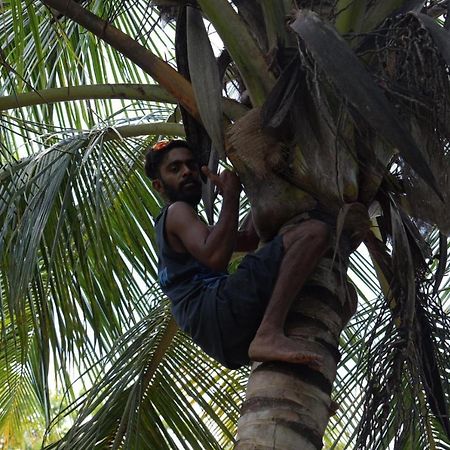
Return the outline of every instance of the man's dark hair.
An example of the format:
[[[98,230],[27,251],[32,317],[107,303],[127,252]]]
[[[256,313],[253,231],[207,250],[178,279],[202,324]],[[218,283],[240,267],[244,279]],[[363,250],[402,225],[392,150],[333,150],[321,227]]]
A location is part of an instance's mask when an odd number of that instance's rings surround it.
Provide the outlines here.
[[[162,142],[155,144],[147,149],[145,157],[145,173],[152,181],[160,176],[159,169],[160,166],[165,157],[172,149],[181,147],[186,148],[192,152],[192,150],[186,141],[179,139],[174,139],[176,140],[171,140],[166,143],[162,143]],[[156,149],[158,145],[163,148]]]

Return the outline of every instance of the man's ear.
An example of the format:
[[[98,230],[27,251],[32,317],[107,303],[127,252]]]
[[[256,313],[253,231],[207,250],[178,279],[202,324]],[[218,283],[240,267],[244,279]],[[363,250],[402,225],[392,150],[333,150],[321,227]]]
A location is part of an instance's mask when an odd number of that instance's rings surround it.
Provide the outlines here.
[[[163,184],[162,183],[160,179],[156,179],[152,180],[152,185],[153,187],[158,193],[163,194],[164,192]]]

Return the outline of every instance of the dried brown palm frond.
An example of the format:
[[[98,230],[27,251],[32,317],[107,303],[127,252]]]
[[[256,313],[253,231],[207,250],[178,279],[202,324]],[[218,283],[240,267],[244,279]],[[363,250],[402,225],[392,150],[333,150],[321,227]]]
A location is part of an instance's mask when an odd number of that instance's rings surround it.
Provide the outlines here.
[[[422,448],[426,448],[427,443],[436,439],[447,440],[449,435],[449,427],[446,404],[450,391],[442,349],[449,351],[448,338],[449,320],[438,298],[432,296],[426,291],[417,292],[416,305],[413,312],[414,318],[414,326],[408,328],[404,322],[405,300],[404,293],[399,286],[392,286],[397,296],[393,302],[393,296],[383,302],[371,335],[367,342],[367,384],[365,396],[364,412],[360,425],[356,449],[385,448],[388,442],[395,442],[395,448],[412,448],[412,442],[422,441]],[[390,330],[381,336],[377,331],[383,328]]]
[[[448,80],[448,62],[444,59],[442,50],[422,20],[420,15],[408,14],[399,18],[389,20],[384,24],[385,35],[375,38],[375,48],[371,62],[378,80],[409,130],[418,146],[436,181],[437,188],[443,198],[439,198],[433,190],[408,166],[399,161],[402,168],[400,174],[406,195],[403,199],[404,204],[411,214],[418,219],[437,226],[445,234],[450,234],[450,216],[447,212],[450,205],[450,182],[448,174],[450,167],[450,153],[448,147],[450,136],[450,86]]]

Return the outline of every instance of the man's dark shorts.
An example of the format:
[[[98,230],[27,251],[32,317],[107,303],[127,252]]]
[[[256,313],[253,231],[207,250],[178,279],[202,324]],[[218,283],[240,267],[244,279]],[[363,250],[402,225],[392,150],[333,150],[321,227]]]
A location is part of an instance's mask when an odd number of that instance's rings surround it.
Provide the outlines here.
[[[254,253],[249,254],[245,256],[235,272],[224,279],[218,289],[217,308],[220,331],[222,339],[227,367],[236,368],[249,363],[248,350],[250,344],[254,337],[263,317],[267,305],[269,301],[277,279],[279,268],[284,252],[282,236],[278,235],[263,247]]]

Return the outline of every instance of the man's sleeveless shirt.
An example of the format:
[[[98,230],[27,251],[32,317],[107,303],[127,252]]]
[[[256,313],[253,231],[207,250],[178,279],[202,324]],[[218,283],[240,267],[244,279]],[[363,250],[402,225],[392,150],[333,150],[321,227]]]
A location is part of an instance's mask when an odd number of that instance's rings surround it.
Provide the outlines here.
[[[172,250],[166,238],[165,225],[168,207],[164,207],[155,222],[156,239],[159,251],[158,272],[159,283],[163,292],[171,299],[173,314],[180,328],[191,336],[193,340],[208,354],[220,362],[224,360],[222,341],[217,314],[217,291],[221,282],[228,274],[215,272],[203,265],[188,253],[179,253]]]

